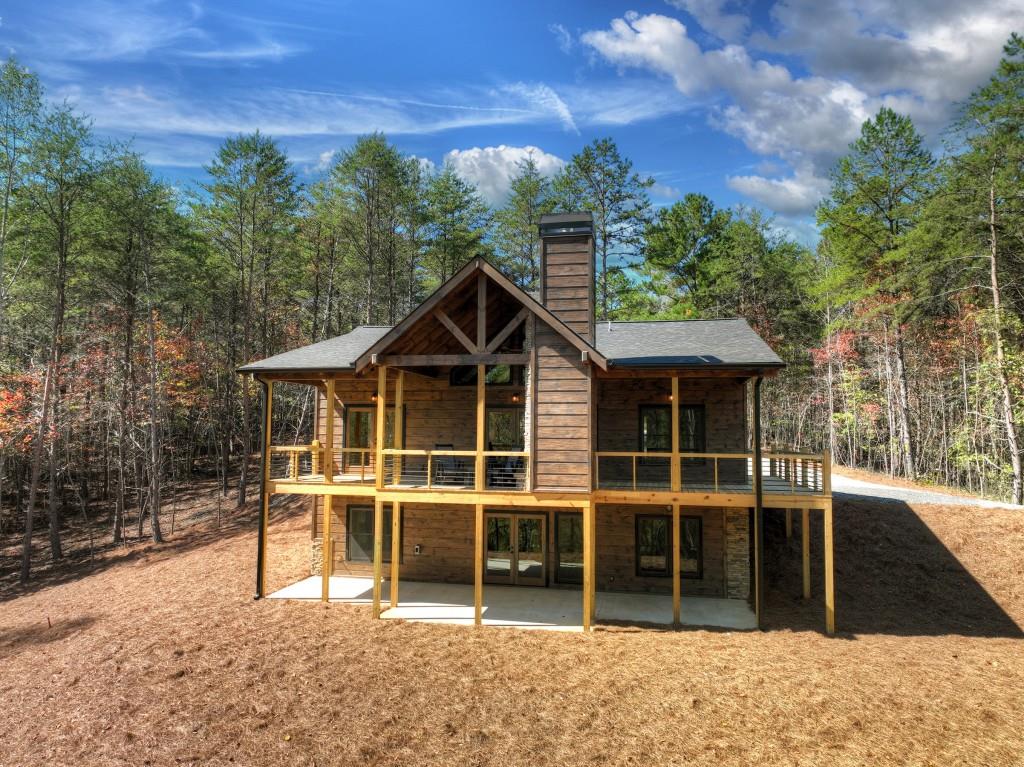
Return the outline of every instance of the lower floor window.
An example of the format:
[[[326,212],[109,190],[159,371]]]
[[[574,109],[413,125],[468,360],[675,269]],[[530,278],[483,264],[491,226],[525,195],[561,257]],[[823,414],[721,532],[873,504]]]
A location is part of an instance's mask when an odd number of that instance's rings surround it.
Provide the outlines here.
[[[638,576],[668,577],[672,575],[672,518],[666,515],[636,515],[636,570]],[[698,516],[683,516],[680,520],[680,577],[695,578],[702,578],[702,518]]]
[[[346,557],[347,561],[364,562],[373,562],[374,526],[374,508],[370,506],[349,506],[347,510],[346,531]],[[390,509],[384,508],[384,520],[382,562],[391,562],[392,534],[392,513]]]
[[[556,513],[556,543],[557,557],[556,582],[567,584],[583,584],[583,546],[582,513]]]

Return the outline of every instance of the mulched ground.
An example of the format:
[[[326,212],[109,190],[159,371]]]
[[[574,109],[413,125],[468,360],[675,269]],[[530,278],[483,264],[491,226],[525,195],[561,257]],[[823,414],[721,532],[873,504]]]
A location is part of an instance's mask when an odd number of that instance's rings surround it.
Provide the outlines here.
[[[785,539],[781,512],[768,515],[768,628],[763,632],[614,628],[586,635],[372,621],[365,607],[252,600],[255,512],[226,513],[219,528],[209,507],[213,488],[198,489],[173,539],[162,548],[141,544],[76,557],[68,566],[46,570],[27,592],[12,583],[14,540],[0,552],[0,700],[2,765],[349,765],[808,764],[1017,765],[1024,757],[1024,516],[1009,510],[874,503],[838,503],[836,521],[839,638],[826,638],[821,630],[819,520],[814,518],[815,600],[800,600],[799,539]],[[272,588],[306,574],[309,538],[304,502],[276,507],[271,538]]]

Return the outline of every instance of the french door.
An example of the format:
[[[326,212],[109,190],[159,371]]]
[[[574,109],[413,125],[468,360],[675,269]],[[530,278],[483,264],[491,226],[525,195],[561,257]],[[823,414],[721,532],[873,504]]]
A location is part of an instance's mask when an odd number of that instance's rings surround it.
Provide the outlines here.
[[[369,407],[348,407],[345,411],[346,420],[345,429],[345,446],[349,448],[364,448],[368,450],[373,446],[374,417],[375,413],[374,409]],[[343,472],[353,468],[367,467],[371,466],[371,452],[347,452],[343,454],[344,466]]]
[[[486,517],[486,552],[485,581],[493,583],[540,586],[546,585],[546,519],[545,515],[525,514],[489,513]]]

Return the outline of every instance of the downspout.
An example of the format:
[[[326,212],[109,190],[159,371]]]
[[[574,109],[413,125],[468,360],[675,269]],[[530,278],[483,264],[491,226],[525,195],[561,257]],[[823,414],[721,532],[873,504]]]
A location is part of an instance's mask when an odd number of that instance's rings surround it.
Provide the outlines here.
[[[758,629],[762,629],[764,605],[764,534],[762,474],[761,392],[762,376],[757,376],[754,381],[754,410],[753,414],[754,438],[754,469],[753,473],[755,504],[754,517],[755,595],[755,611]]]
[[[268,400],[269,389],[266,381],[258,377],[253,377],[261,385],[261,445],[259,521],[257,551],[256,584],[254,599],[258,600],[263,597],[264,567],[264,555],[267,519],[264,510],[267,504],[267,494],[268,490],[266,481],[267,469],[269,436],[266,432],[267,417],[269,404]]]

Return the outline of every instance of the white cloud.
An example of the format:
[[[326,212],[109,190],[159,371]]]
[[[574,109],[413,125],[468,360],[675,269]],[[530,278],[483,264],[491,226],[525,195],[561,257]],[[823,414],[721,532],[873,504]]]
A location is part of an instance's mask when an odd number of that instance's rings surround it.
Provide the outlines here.
[[[695,18],[704,30],[726,41],[734,41],[742,38],[750,26],[750,17],[742,12],[736,12],[741,4],[723,0],[667,0],[670,4],[688,13]]]
[[[670,185],[656,182],[650,189],[651,195],[658,198],[673,199],[680,198],[682,195],[681,191],[677,188]]]
[[[557,118],[566,129],[579,133],[573,115],[565,101],[551,88],[543,83],[530,84],[521,82],[507,85],[502,88],[503,92],[517,96],[533,106],[538,112],[550,114]]]
[[[768,178],[760,175],[728,176],[727,181],[728,186],[764,206],[783,215],[790,216],[798,216],[814,209],[820,200],[829,192],[829,180],[817,176],[808,168],[798,169],[792,176],[780,178]]]
[[[317,158],[317,162],[306,168],[306,171],[312,173],[321,173],[330,168],[338,151],[333,149],[321,152]]]
[[[566,54],[571,53],[574,42],[571,34],[564,25],[557,23],[553,23],[548,26],[548,30],[555,36],[559,49]]]
[[[536,164],[540,173],[545,176],[552,176],[565,165],[565,161],[534,146],[517,147],[501,145],[496,147],[476,147],[464,150],[454,149],[445,155],[445,163],[451,165],[463,179],[476,185],[484,199],[493,206],[499,206],[504,203],[511,181],[519,171],[519,164],[531,156]]]

